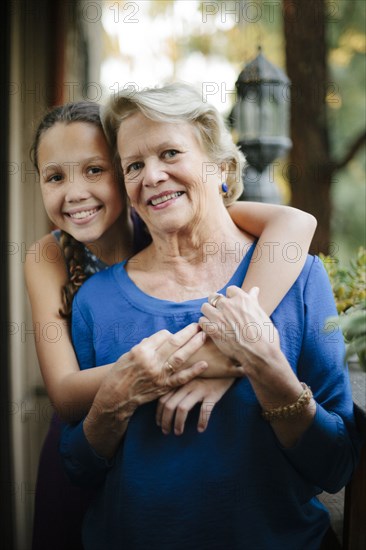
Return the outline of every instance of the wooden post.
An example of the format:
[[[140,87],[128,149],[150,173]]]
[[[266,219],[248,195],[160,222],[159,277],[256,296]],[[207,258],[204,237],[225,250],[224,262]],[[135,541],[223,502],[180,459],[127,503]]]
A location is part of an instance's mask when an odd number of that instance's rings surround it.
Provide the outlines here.
[[[345,496],[344,515],[343,540],[343,550],[366,550],[366,445],[364,444],[361,453],[359,463],[349,483],[346,488]],[[366,441],[366,410],[355,404],[355,413],[358,426],[360,432]]]

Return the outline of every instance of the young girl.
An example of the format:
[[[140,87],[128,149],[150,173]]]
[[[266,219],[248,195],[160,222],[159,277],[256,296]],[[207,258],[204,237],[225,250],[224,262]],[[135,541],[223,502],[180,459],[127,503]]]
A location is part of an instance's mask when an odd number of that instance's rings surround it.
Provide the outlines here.
[[[52,342],[41,339],[35,344],[43,378],[50,398],[59,416],[68,421],[77,421],[87,411],[104,377],[111,365],[80,371],[73,349],[68,329],[68,323],[73,295],[87,277],[133,254],[148,243],[148,236],[140,221],[128,207],[123,186],[117,176],[119,169],[115,166],[101,126],[98,104],[80,102],[56,108],[45,116],[38,128],[32,149],[35,167],[39,173],[43,201],[49,218],[59,230],[47,235],[35,244],[41,254],[27,256],[25,266],[26,282],[32,309],[33,322],[42,326],[53,321],[58,328],[58,340]],[[252,262],[243,286],[247,291],[254,285],[260,288],[259,302],[267,313],[271,314],[296,279],[302,269],[316,224],[312,216],[288,207],[243,202],[231,206],[229,211],[236,224],[247,232],[260,237],[257,246],[256,261]],[[60,430],[60,420],[55,414],[41,454],[36,493],[33,544],[33,550],[67,548],[81,548],[80,529],[83,515],[92,494],[70,485],[63,472],[57,448]],[[205,376],[213,376],[215,353],[206,356],[209,364]],[[284,251],[289,250],[289,241],[296,244],[297,257],[287,258]],[[224,376],[220,366],[215,375]]]

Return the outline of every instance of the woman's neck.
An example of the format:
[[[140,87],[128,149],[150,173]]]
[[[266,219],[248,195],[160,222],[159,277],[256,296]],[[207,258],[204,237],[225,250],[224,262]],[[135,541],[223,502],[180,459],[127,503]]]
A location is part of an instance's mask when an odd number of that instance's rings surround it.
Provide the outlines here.
[[[223,209],[218,215],[210,216],[193,228],[190,227],[185,230],[175,233],[170,234],[165,232],[160,234],[152,230],[152,235],[153,241],[151,250],[155,265],[165,265],[169,263],[172,265],[180,265],[182,261],[191,264],[210,263],[217,250],[225,246],[229,251],[230,246],[234,246],[235,242],[242,243],[246,240],[250,241],[250,236],[246,234],[235,225],[226,209]]]
[[[218,288],[222,288],[236,270],[253,239],[235,226],[225,208],[223,215],[216,219],[214,223],[206,218],[206,223],[198,226],[193,233],[189,230],[174,234],[159,234],[152,231],[153,241],[151,245],[136,256],[135,261],[127,264],[127,271],[134,282],[145,292],[159,298],[180,301],[201,297]],[[146,272],[150,273],[147,281]],[[160,284],[164,279],[164,285]]]

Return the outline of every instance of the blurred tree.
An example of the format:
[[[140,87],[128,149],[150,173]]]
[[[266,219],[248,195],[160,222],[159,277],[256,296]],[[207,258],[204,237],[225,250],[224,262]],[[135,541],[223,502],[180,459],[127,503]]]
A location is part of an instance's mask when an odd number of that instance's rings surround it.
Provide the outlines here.
[[[298,0],[283,0],[284,28],[286,43],[286,63],[287,73],[292,82],[291,123],[291,134],[293,141],[288,172],[292,195],[292,205],[313,213],[319,222],[313,245],[314,253],[323,252],[329,254],[332,208],[331,189],[335,173],[346,166],[354,157],[366,140],[366,133],[364,129],[354,136],[344,148],[343,154],[335,158],[332,154],[330,144],[327,103],[337,99],[337,86],[329,78],[327,61],[328,57],[326,31],[327,20],[332,16],[331,9],[337,6],[335,2],[331,3],[326,0],[309,0],[305,2]],[[355,10],[358,4],[364,12],[365,3],[357,2],[348,2],[348,11],[351,4]],[[354,16],[352,11],[343,15]]]

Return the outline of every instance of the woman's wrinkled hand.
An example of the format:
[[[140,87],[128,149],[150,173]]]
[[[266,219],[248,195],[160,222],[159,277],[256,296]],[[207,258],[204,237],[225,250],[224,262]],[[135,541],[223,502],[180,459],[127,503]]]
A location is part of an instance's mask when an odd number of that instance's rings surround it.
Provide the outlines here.
[[[89,443],[99,455],[109,458],[113,456],[121,441],[131,416],[140,405],[155,400],[172,390],[189,382],[202,374],[207,367],[207,363],[202,361],[187,367],[187,360],[204,344],[205,336],[196,322],[173,334],[166,330],[162,330],[143,340],[119,358],[103,381],[96,395],[91,408],[83,424],[84,433]]]
[[[245,375],[253,367],[266,363],[273,354],[280,352],[279,338],[277,330],[268,316],[260,306],[258,300],[259,289],[255,287],[248,293],[237,287],[229,286],[225,297],[216,294],[209,297],[209,302],[203,304],[201,310],[204,316],[200,318],[199,323],[203,331],[210,336],[220,350],[226,355],[235,359],[244,369]],[[216,305],[211,305],[210,302]]]
[[[213,340],[223,353],[235,358],[241,365],[245,375],[249,380],[261,406],[265,410],[284,406],[296,402],[303,389],[297,377],[281,349],[278,332],[270,319],[258,303],[258,289],[255,287],[248,293],[237,287],[231,285],[227,290],[226,296],[214,294],[208,298],[209,302],[204,304],[201,309],[204,315],[199,322],[201,327]],[[281,441],[289,441],[284,436]],[[313,413],[312,410],[309,419]]]
[[[179,435],[183,433],[187,417],[190,411],[194,408],[196,404],[201,403],[200,414],[197,429],[200,433],[206,430],[213,408],[231,386],[236,378],[210,379],[196,378],[176,390],[171,391],[160,398],[157,405],[156,418],[157,425],[160,426],[164,434],[169,434],[171,430],[174,426],[174,434]]]
[[[205,343],[205,335],[196,322],[173,334],[166,330],[162,330],[143,340],[129,351],[120,357],[113,367],[103,383],[97,395],[103,393],[106,401],[118,408],[119,404],[127,403],[133,408],[158,398],[172,389],[185,384],[197,376],[201,375],[207,367],[207,363],[200,361],[187,367],[187,360]]]

